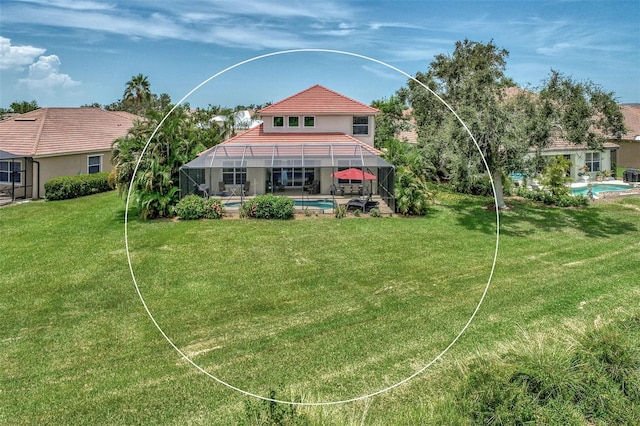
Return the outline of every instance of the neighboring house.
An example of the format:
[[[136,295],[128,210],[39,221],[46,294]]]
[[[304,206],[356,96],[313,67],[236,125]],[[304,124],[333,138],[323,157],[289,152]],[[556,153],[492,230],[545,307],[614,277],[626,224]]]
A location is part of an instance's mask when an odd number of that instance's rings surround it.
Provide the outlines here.
[[[626,133],[615,139],[615,143],[619,145],[619,149],[616,153],[615,164],[620,167],[633,168],[640,168],[640,104],[622,104],[620,107],[624,117]]]
[[[300,194],[312,185],[316,193],[331,195],[341,185],[351,188],[363,185],[363,191],[379,195],[388,204],[393,202],[393,166],[382,159],[380,150],[374,149],[375,117],[379,110],[321,86],[316,85],[258,111],[262,124],[219,144],[200,154],[198,158],[183,166],[181,177],[181,194],[192,193],[195,186],[204,185],[214,193],[222,189],[241,195],[241,188],[250,188],[249,194],[261,194],[280,190]],[[376,181],[342,180],[331,177],[334,172],[353,167],[358,168],[376,176]]]
[[[562,156],[571,161],[572,165],[568,175],[574,180],[579,181],[581,175],[586,171],[592,177],[599,173],[607,171],[612,171],[613,167],[612,162],[613,153],[618,149],[618,145],[609,141],[604,142],[602,151],[590,149],[585,145],[575,144],[563,139],[557,138],[552,141],[551,145],[540,152],[541,157],[549,157]]]
[[[111,171],[111,145],[117,138],[125,136],[129,130],[140,117],[126,112],[113,112],[95,108],[81,108],[42,108],[0,121],[0,188],[6,192],[11,190],[16,198],[37,198],[44,197],[44,183],[52,178],[60,176]]]

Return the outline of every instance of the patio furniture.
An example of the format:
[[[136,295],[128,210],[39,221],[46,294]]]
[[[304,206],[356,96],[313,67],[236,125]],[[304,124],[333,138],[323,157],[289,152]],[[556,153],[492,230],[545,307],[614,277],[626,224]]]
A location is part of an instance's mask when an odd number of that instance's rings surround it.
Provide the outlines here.
[[[204,198],[209,198],[209,189],[207,185],[205,184],[197,184],[195,185],[194,186],[194,194],[200,196]]]
[[[308,192],[309,195],[316,194],[320,193],[320,185],[319,181],[315,180],[314,179],[311,183],[305,186],[304,190]]]
[[[250,187],[250,182],[248,179],[244,184],[242,188],[242,195],[245,196],[246,196],[249,191]]]
[[[226,189],[226,186],[224,182],[222,181],[220,181],[218,185],[218,191],[216,194],[216,195],[221,196],[227,196],[229,195]]]
[[[362,198],[355,198],[351,200],[345,204],[347,210],[355,210],[357,209],[365,213],[374,208],[378,206],[378,202],[372,200],[372,193],[370,193],[366,199]]]

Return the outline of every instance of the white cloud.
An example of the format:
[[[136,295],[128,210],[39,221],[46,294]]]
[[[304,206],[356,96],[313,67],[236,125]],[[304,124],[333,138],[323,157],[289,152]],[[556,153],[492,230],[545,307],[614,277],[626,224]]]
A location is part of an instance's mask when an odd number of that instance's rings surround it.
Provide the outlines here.
[[[46,49],[29,46],[12,46],[10,39],[0,36],[0,70],[21,70],[26,66],[33,63],[35,58],[46,52]]]
[[[19,82],[26,85],[31,91],[35,92],[42,91],[48,94],[52,93],[57,89],[67,89],[79,86],[81,83],[72,79],[69,75],[60,73],[59,69],[61,62],[57,55],[51,55],[47,56],[40,56],[38,61],[29,66],[29,74],[28,78],[20,79]]]
[[[536,51],[537,53],[548,56],[555,56],[559,55],[567,49],[571,48],[571,43],[557,43],[550,47],[545,47],[537,48]]]

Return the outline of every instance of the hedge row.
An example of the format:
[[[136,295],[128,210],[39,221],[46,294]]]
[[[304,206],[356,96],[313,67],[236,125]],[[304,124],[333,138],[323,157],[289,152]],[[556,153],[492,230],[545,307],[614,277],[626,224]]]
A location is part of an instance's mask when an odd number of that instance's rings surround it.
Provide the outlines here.
[[[44,184],[45,192],[45,198],[48,200],[57,200],[70,199],[108,191],[114,188],[108,182],[109,172],[100,172],[102,173],[87,174],[68,176],[62,176],[51,179]]]
[[[550,192],[538,189],[532,190],[520,187],[516,190],[517,195],[521,196],[528,199],[549,205],[554,205],[560,207],[583,207],[589,205],[589,198],[586,196],[581,194],[573,195],[554,195]]]

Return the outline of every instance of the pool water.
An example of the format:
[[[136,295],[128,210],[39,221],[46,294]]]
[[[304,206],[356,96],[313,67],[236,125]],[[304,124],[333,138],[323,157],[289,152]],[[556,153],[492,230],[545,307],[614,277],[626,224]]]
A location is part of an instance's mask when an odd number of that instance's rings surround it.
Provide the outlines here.
[[[615,184],[592,184],[592,192],[594,195],[601,192],[616,191],[623,191],[628,190],[633,188],[629,185]],[[577,194],[586,195],[588,190],[585,185],[584,187],[572,188],[571,191],[573,195],[579,195]]]
[[[303,207],[316,208],[326,210],[331,209],[335,206],[333,200],[329,199],[316,199],[312,200],[294,199],[294,206],[299,207]],[[232,202],[224,205],[227,207],[240,207],[241,203],[239,202]]]

